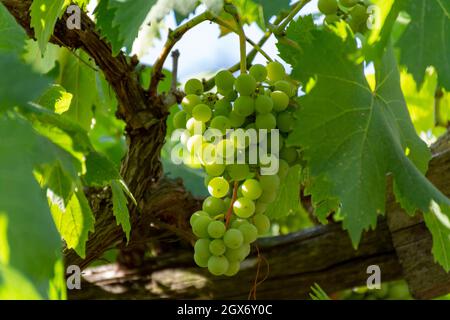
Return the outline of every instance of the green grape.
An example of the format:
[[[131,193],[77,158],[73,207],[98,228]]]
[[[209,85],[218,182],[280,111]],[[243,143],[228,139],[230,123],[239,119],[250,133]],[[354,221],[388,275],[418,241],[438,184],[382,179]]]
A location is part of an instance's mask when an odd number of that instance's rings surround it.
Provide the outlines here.
[[[181,105],[184,111],[189,114],[192,114],[192,111],[195,106],[201,103],[202,103],[201,99],[198,95],[192,94],[187,94],[182,100]]]
[[[193,226],[195,222],[198,218],[198,217],[203,216],[209,217],[208,212],[202,211],[199,211],[195,212],[195,213],[191,215],[190,219],[190,223],[191,227]]]
[[[270,229],[270,221],[268,217],[266,215],[262,214],[258,214],[253,217],[253,223],[257,229],[258,230],[258,234],[261,235],[266,234]]]
[[[283,159],[279,159],[279,166],[278,175],[282,181],[287,175],[289,171],[289,164],[284,160]]]
[[[290,165],[294,164],[298,157],[298,153],[296,148],[292,147],[284,147],[280,152],[280,158],[284,160],[290,164]]]
[[[249,224],[249,223],[246,219],[236,218],[231,224],[231,228],[238,229],[239,229],[239,227],[245,224]]]
[[[253,225],[249,223],[248,223],[240,226],[238,230],[243,234],[244,242],[245,243],[252,243],[257,239],[258,235],[258,229]]]
[[[362,32],[366,26],[366,24],[368,17],[367,9],[364,5],[360,4],[356,4],[351,10],[350,13],[351,19],[350,24],[354,32]]]
[[[203,201],[202,208],[203,211],[214,217],[215,216],[221,214],[222,214],[227,211],[227,206],[224,200],[210,196]]]
[[[294,126],[295,120],[290,112],[286,111],[283,111],[277,115],[277,126],[280,131],[288,133],[288,132],[292,131],[292,130]]]
[[[224,139],[220,141],[219,141],[216,147],[216,152],[217,156],[227,160],[232,160],[234,157],[236,153],[236,143],[233,141],[229,139]]]
[[[260,64],[254,64],[249,70],[249,74],[253,76],[255,80],[259,82],[263,82],[267,77],[267,71],[266,67]]]
[[[226,231],[224,236],[223,239],[226,246],[227,247],[231,249],[237,249],[242,246],[243,242],[243,237],[242,232],[237,229],[235,229],[231,228]]]
[[[186,144],[187,150],[193,154],[200,149],[204,140],[203,136],[199,134],[195,134],[189,138]]]
[[[176,129],[181,129],[186,127],[187,117],[187,113],[183,110],[179,110],[173,117],[173,124]]]
[[[229,114],[229,118],[231,126],[235,128],[240,128],[244,123],[246,119],[246,118],[238,114],[234,111],[231,111]]]
[[[188,130],[187,130],[183,131],[183,132],[180,137],[180,143],[184,146],[186,146],[188,141],[191,136],[191,135]]]
[[[247,179],[242,185],[242,190],[243,196],[251,200],[255,200],[259,198],[261,195],[263,190],[262,189],[260,184],[257,180],[253,179]]]
[[[284,66],[280,63],[276,61],[274,61],[268,63],[266,68],[267,68],[268,75],[267,76],[269,80],[275,82],[281,80],[283,80],[286,76],[286,74]]]
[[[210,253],[216,256],[219,256],[224,254],[226,250],[226,247],[222,239],[215,239],[211,241],[209,245],[209,249]]]
[[[202,94],[204,89],[201,81],[197,79],[191,79],[187,81],[185,85],[184,90],[187,95],[192,94],[194,94],[198,95]]]
[[[263,114],[269,113],[272,110],[273,106],[273,101],[269,96],[263,95],[258,95],[255,100],[255,109],[258,113]]]
[[[256,80],[249,74],[242,74],[237,77],[237,78],[235,82],[235,87],[237,92],[238,92],[242,95],[247,96],[252,94],[255,92],[257,85]]]
[[[210,255],[209,248],[211,241],[208,239],[202,238],[204,239],[198,239],[195,243],[194,247],[194,251],[197,255],[209,257]]]
[[[208,233],[211,238],[216,238],[214,239],[220,238],[223,236],[226,230],[225,224],[221,221],[212,221],[208,226]]]
[[[319,11],[326,15],[334,14],[336,13],[338,9],[338,5],[337,0],[319,0],[318,3],[318,5]]]
[[[226,257],[222,256],[211,256],[208,261],[207,266],[210,273],[217,276],[222,275],[228,270],[229,264],[229,263]]]
[[[226,167],[226,169],[232,180],[236,181],[240,181],[245,179],[249,176],[250,172],[250,167],[246,164],[231,164]]]
[[[229,276],[233,276],[237,274],[239,272],[240,268],[240,262],[238,261],[230,261],[229,264],[229,266],[227,270],[224,274],[224,275]]]
[[[256,117],[255,124],[257,129],[265,129],[269,130],[277,128],[276,127],[276,120],[275,116],[271,113],[266,113],[268,114],[258,114]]]
[[[208,265],[208,263],[210,256],[202,256],[195,253],[194,256],[194,260],[197,265],[202,268],[206,268]]]
[[[280,184],[280,179],[278,175],[261,175],[259,178],[259,182],[263,190],[271,191],[276,190],[279,188]]]
[[[209,224],[212,220],[209,216],[200,215],[202,216],[197,217],[193,222],[192,228],[193,232],[197,237],[201,238],[205,238],[209,236],[208,232],[208,228]]]
[[[224,99],[230,102],[234,101],[238,96],[236,91],[233,90],[231,91],[225,95],[224,94]]]
[[[198,121],[205,122],[209,121],[210,120],[212,116],[212,112],[209,106],[205,104],[197,104],[199,105],[195,106],[192,112],[193,117]]]
[[[206,188],[208,188],[209,182],[215,177],[212,177],[208,175],[206,175],[204,179],[204,184]]]
[[[224,98],[215,102],[214,107],[214,112],[213,110],[214,117],[221,116],[228,116],[231,111],[232,107],[230,102]]]
[[[230,71],[226,70],[221,70],[223,71],[218,72],[215,78],[215,83],[219,93],[224,94],[222,93],[227,93],[233,90],[235,79],[233,75]]]
[[[205,164],[204,167],[206,172],[209,176],[216,177],[222,175],[225,169],[225,165],[224,164],[212,163],[210,164]]]
[[[234,108],[233,110],[239,115],[245,117],[249,116],[254,112],[255,108],[255,102],[253,98],[249,96],[239,96],[234,103]]]
[[[268,203],[263,202],[259,200],[255,202],[255,215],[258,214],[260,214],[266,212],[268,205]]]
[[[289,98],[287,94],[281,91],[274,91],[271,93],[271,97],[273,101],[273,110],[277,111],[278,112],[285,110],[288,107],[289,103]]]
[[[211,180],[208,184],[208,190],[211,196],[218,198],[221,198],[225,196],[229,191],[229,183],[222,177],[216,177]]]
[[[359,1],[360,0],[340,0],[340,3],[345,7],[350,8],[356,5]]]
[[[291,97],[295,95],[295,91],[294,87],[290,82],[283,80],[278,80],[274,85],[276,91],[281,91],[285,93],[289,96],[287,97]]]
[[[231,128],[231,124],[229,119],[225,116],[218,115],[220,116],[216,116],[211,120],[210,127],[219,130],[224,134],[226,133],[226,130]]]
[[[332,24],[340,21],[339,15],[338,17],[336,14],[329,14],[331,15],[326,15],[325,20],[326,23],[328,24]]]
[[[225,255],[229,261],[243,261],[248,255],[249,254],[251,249],[249,244],[243,244],[243,245],[236,249],[232,249],[228,248],[226,250]]]
[[[206,129],[206,124],[201,121],[199,121],[193,118],[188,119],[188,120],[186,124],[186,128],[191,135],[196,134],[202,134]]]
[[[273,190],[264,190],[258,200],[264,203],[268,204],[272,203],[276,200],[277,194],[277,190],[275,189]]]
[[[254,214],[255,209],[255,205],[253,201],[245,197],[240,197],[234,202],[233,206],[233,210],[236,215],[241,218],[248,218]]]

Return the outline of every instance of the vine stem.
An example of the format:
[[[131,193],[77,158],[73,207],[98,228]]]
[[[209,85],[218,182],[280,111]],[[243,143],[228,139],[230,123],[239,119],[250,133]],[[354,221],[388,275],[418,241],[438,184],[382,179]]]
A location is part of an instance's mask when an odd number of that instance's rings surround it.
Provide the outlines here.
[[[292,20],[306,4],[307,4],[312,0],[300,0],[293,8],[286,17],[275,29],[273,33],[277,35],[281,34]]]
[[[238,181],[234,181],[233,192],[233,193],[229,208],[228,209],[226,215],[226,221],[225,223],[227,230],[232,216],[233,211],[233,207],[235,200],[236,202],[237,197],[238,185]]]

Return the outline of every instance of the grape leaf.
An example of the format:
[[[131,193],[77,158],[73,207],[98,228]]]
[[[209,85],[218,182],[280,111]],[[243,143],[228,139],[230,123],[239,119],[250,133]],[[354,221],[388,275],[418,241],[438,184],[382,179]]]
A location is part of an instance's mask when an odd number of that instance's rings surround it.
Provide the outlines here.
[[[423,0],[407,1],[403,0],[404,8],[411,17],[411,21],[398,43],[401,50],[400,62],[408,67],[408,73],[412,73],[419,87],[423,82],[425,71],[428,66],[434,66],[438,73],[438,84],[446,89],[450,89],[450,1],[438,0]]]
[[[26,35],[23,29],[17,23],[1,2],[0,5],[0,52],[5,52],[16,53],[18,54],[22,52],[25,44]]]
[[[263,9],[265,20],[267,21],[273,16],[277,15],[280,11],[285,10],[289,8],[290,0],[279,0],[275,1],[271,0],[252,0],[256,3],[260,5]]]
[[[0,111],[15,106],[24,105],[29,101],[31,101],[37,97],[49,84],[49,80],[42,76],[32,72],[31,67],[24,64],[15,57],[11,55],[0,54],[0,70],[3,70],[0,74]]]
[[[45,107],[45,108],[53,111],[58,114],[63,113],[69,109],[71,102],[72,98],[72,94],[68,93],[64,88],[59,85],[53,85],[48,89],[46,90],[42,96],[38,99],[37,103],[41,106]]]
[[[100,0],[94,12],[97,20],[96,26],[100,31],[103,37],[107,39],[111,43],[113,54],[116,55],[119,53],[123,46],[123,41],[119,37],[119,30],[118,26],[113,26],[113,22],[115,14],[115,10],[108,8],[109,0]]]
[[[277,197],[275,201],[269,205],[265,214],[272,219],[278,219],[289,215],[293,213],[298,212],[300,204],[299,202],[300,188],[301,169],[299,165],[294,166],[290,167],[287,175],[281,182]]]
[[[85,180],[88,185],[99,186],[103,186],[109,184],[113,180],[119,180],[122,178],[112,162],[108,158],[101,154],[96,152],[90,152],[86,157],[86,170]]]
[[[70,176],[67,175],[61,167],[60,164],[56,164],[48,168],[48,172],[45,172],[44,176],[44,180],[43,184],[47,186],[47,195],[52,203],[58,205],[63,212],[72,196],[75,189],[75,185]]]
[[[116,218],[117,224],[121,224],[122,228],[126,235],[128,241],[129,241],[131,228],[130,222],[130,218],[128,209],[127,204],[127,199],[123,191],[122,183],[118,180],[111,180],[111,186],[113,198],[113,213]]]
[[[30,8],[31,22],[31,26],[34,30],[36,39],[37,39],[42,54],[44,54],[46,49],[47,44],[50,39],[51,35],[53,34],[54,28],[58,18],[64,13],[64,9],[68,4],[68,0],[34,0]]]
[[[314,185],[312,189],[316,205],[324,200],[340,199],[340,214],[343,218],[343,227],[348,230],[354,245],[358,244],[362,231],[376,225],[377,213],[385,213],[386,175],[392,174],[396,198],[411,215],[419,209],[426,216],[431,214],[430,206],[435,201],[448,219],[450,201],[424,177],[430,155],[429,150],[416,134],[408,113],[400,85],[400,77],[392,47],[387,50],[382,59],[376,61],[376,87],[373,92],[365,77],[362,63],[354,60],[358,58],[356,41],[348,32],[344,23],[340,23],[335,28],[313,29],[310,38],[296,38],[288,28],[287,37],[296,44],[296,50],[286,49],[287,44],[279,44],[280,56],[293,66],[292,76],[304,84],[313,81],[312,88],[299,99],[298,121],[293,132],[288,139],[288,143],[302,147]],[[450,261],[441,257],[448,244],[439,242],[440,236],[436,229],[429,228],[433,235],[433,251],[439,262],[446,270],[450,270]],[[450,241],[448,236],[445,241]]]
[[[38,300],[43,298],[37,291],[31,282],[19,271],[9,266],[3,265],[0,261],[0,300]],[[1,214],[0,216],[0,225],[1,223]]]

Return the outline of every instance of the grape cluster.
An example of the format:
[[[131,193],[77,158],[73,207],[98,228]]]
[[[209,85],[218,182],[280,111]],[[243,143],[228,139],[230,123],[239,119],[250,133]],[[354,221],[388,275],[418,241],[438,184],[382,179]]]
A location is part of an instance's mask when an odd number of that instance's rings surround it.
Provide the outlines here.
[[[347,22],[355,33],[363,33],[367,31],[367,22],[369,18],[368,9],[370,2],[369,0],[319,0],[318,5],[319,11],[326,15],[325,20],[326,23],[331,24],[338,21],[343,20],[347,21]]]
[[[267,234],[270,229],[270,220],[265,214],[268,205],[276,200],[280,183],[286,176],[290,166],[297,162],[298,154],[296,149],[283,146],[284,140],[292,129],[295,120],[293,114],[295,107],[290,98],[297,94],[297,89],[288,79],[283,65],[277,62],[270,62],[266,66],[258,64],[252,66],[247,73],[242,73],[236,77],[229,71],[219,71],[215,77],[215,92],[204,92],[203,83],[197,79],[191,79],[186,82],[184,90],[186,95],[181,104],[182,109],[174,115],[173,122],[175,128],[184,129],[180,139],[185,151],[200,162],[206,173],[205,184],[210,195],[203,202],[202,209],[191,216],[190,222],[193,232],[198,238],[194,247],[194,260],[198,266],[206,268],[214,275],[223,275],[232,276],[239,271],[241,262],[250,254],[250,245],[261,235]],[[275,136],[268,135],[265,142],[259,135],[255,142],[248,139],[235,141],[229,134],[230,130],[238,128],[259,131],[278,129],[278,142],[277,149],[271,148]],[[258,157],[255,163],[248,161],[250,147],[263,143],[269,144],[269,153],[271,161],[277,161],[279,170],[269,174],[264,174],[262,168],[269,166]],[[207,128],[218,129],[222,138],[217,142],[209,141],[203,134]],[[245,155],[246,161],[242,164],[234,160],[240,153]],[[204,150],[212,150],[212,159],[206,156]],[[222,158],[227,161],[217,161]]]

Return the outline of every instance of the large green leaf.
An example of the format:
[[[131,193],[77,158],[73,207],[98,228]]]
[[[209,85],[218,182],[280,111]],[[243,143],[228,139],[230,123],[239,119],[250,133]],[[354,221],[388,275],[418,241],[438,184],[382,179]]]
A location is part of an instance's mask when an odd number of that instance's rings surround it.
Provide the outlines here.
[[[111,182],[111,186],[113,198],[113,213],[116,218],[117,224],[122,226],[122,228],[125,233],[128,241],[130,238],[131,225],[130,222],[130,217],[127,205],[128,202],[123,190],[123,186],[121,180],[114,180]]]
[[[376,87],[373,91],[365,78],[363,64],[357,61],[357,44],[342,22],[334,29],[313,29],[308,37],[298,37],[289,30],[295,30],[295,24],[302,23],[312,24],[312,19],[308,18],[302,22],[297,22],[288,29],[287,37],[298,45],[288,49],[286,45],[279,44],[281,56],[293,66],[292,76],[312,88],[299,101],[298,122],[287,142],[301,147],[308,164],[309,172],[314,185],[311,189],[315,205],[333,198],[340,201],[340,213],[343,218],[343,227],[348,230],[355,246],[359,241],[362,231],[376,225],[377,213],[384,213],[387,175],[392,175],[397,199],[410,214],[420,210],[426,215],[433,215],[430,205],[435,202],[448,220],[450,201],[423,176],[430,156],[429,150],[416,134],[408,113],[400,85],[400,78],[392,48],[385,53],[383,59],[376,62]],[[439,239],[450,241],[450,237],[440,237],[444,230],[450,235],[450,231],[443,224],[437,233],[435,228],[430,228],[433,235],[433,250],[439,262],[446,270],[450,270],[450,263],[441,253],[446,251],[447,243],[442,244]]]
[[[9,52],[22,53],[25,43],[26,35],[23,29],[17,23],[1,2],[0,5],[0,52]]]
[[[86,157],[86,167],[87,171],[85,176],[85,180],[88,185],[97,186],[103,186],[109,184],[113,180],[119,180],[122,178],[112,162],[108,158],[101,154],[96,152],[90,152]]]
[[[411,17],[411,21],[403,35],[398,43],[401,50],[400,62],[408,67],[408,72],[412,73],[420,87],[423,82],[425,71],[428,66],[434,66],[438,73],[439,85],[444,87],[450,90],[450,2],[443,0],[417,0],[411,1],[401,0],[404,4],[404,9],[408,12]]]

